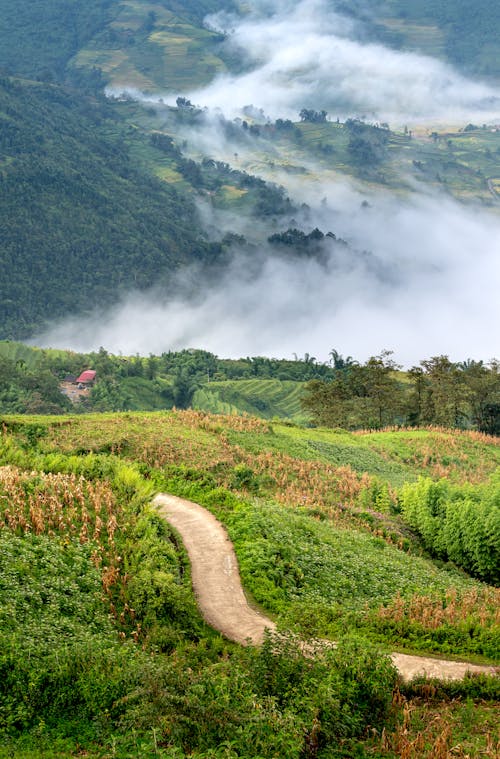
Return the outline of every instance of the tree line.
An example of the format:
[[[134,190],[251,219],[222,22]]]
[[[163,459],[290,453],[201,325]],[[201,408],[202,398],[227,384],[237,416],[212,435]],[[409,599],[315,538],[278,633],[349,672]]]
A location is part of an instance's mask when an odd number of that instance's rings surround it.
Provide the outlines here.
[[[303,407],[313,424],[348,429],[379,429],[389,426],[440,426],[449,428],[474,429],[491,435],[500,435],[500,362],[494,359],[487,363],[470,359],[454,363],[445,354],[427,359],[405,371],[395,362],[390,351],[385,351],[361,363],[332,349],[329,361],[321,362],[309,353],[289,360],[259,356],[236,359],[221,358],[208,351],[197,349],[165,352],[157,356],[115,356],[103,348],[88,354],[36,349],[7,341],[0,344],[0,413],[60,413],[70,410],[69,402],[59,391],[59,383],[68,374],[78,374],[86,368],[96,369],[98,380],[89,397],[80,407],[81,411],[116,411],[161,408],[189,408],[196,389],[213,381],[248,379],[271,379],[304,383]],[[155,397],[154,405],[141,405],[152,393]]]
[[[405,372],[394,362],[391,351],[385,351],[361,364],[349,357],[345,360],[337,351],[332,351],[332,360],[335,368],[333,380],[314,379],[307,384],[303,404],[316,424],[349,429],[370,428],[377,429],[394,425],[424,426],[429,425],[478,430],[489,434],[500,435],[500,362],[494,358],[489,364],[469,359],[462,362],[454,362],[446,355],[436,356],[422,361]]]

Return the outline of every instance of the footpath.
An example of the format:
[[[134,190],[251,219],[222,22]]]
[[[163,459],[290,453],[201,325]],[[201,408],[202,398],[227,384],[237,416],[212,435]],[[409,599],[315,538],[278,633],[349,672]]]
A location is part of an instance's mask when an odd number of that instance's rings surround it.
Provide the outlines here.
[[[154,501],[159,513],[181,536],[190,560],[193,587],[201,613],[207,623],[227,638],[243,645],[261,645],[266,628],[273,631],[277,628],[273,621],[251,607],[248,603],[241,584],[237,560],[233,546],[223,526],[208,510],[190,501],[166,494],[159,494]],[[465,662],[409,655],[392,652],[391,658],[403,678],[407,680],[419,675],[449,680],[458,680],[463,678],[466,672],[494,674],[498,671],[494,667],[477,665]]]

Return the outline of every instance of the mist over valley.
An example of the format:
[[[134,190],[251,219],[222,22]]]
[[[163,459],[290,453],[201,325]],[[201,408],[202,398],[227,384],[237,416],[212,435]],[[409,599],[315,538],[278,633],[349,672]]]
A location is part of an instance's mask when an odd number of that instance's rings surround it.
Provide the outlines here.
[[[391,9],[374,0],[350,5],[322,0],[285,0],[251,3],[243,10],[232,3],[189,3],[182,12],[167,3],[154,10],[115,2],[104,16],[95,15],[78,42],[69,37],[57,60],[49,47],[41,51],[36,65],[21,57],[17,64],[24,73],[53,83],[31,86],[27,80],[5,81],[4,101],[10,105],[4,147],[13,160],[4,169],[5,263],[9,276],[0,287],[2,337],[28,339],[40,345],[144,354],[199,346],[226,356],[300,354],[311,352],[325,360],[332,345],[364,359],[387,346],[405,366],[428,354],[489,359],[499,352],[492,324],[498,324],[500,221],[500,77],[493,52],[497,9],[487,6],[471,19],[468,10],[403,3]],[[29,44],[21,25],[11,17],[12,37]],[[15,58],[6,47],[4,65],[15,71]],[[58,96],[59,82],[71,83],[72,90]],[[74,22],[83,24],[85,13],[79,9]],[[468,28],[468,47],[460,44]]]
[[[441,166],[431,158],[423,172],[420,160],[405,157],[416,145],[449,151],[447,132],[458,134],[468,125],[486,125],[485,133],[496,140],[494,153],[486,145],[494,175],[500,142],[494,129],[500,120],[500,91],[495,82],[471,78],[444,61],[413,51],[399,50],[368,40],[363,22],[342,14],[335,3],[306,0],[299,2],[255,3],[244,16],[224,11],[205,17],[205,26],[224,36],[225,55],[242,63],[240,73],[218,73],[206,87],[181,91],[141,91],[118,79],[107,86],[109,97],[122,101],[124,96],[155,110],[154,126],[170,134],[185,156],[197,162],[209,159],[283,187],[290,202],[290,213],[254,212],[235,202],[217,205],[210,192],[200,191],[198,206],[203,226],[213,241],[230,234],[242,235],[254,246],[251,258],[232,241],[227,265],[214,282],[197,268],[176,275],[167,288],[126,294],[110,311],[87,315],[83,326],[78,319],[63,321],[36,338],[40,344],[89,350],[104,345],[114,351],[143,353],[198,346],[226,355],[289,355],[310,351],[325,358],[332,344],[363,358],[390,346],[405,365],[426,353],[490,358],[499,350],[493,332],[485,326],[499,322],[500,248],[499,196],[484,179],[485,195],[459,194]],[[278,255],[266,238],[289,228],[335,234],[349,244],[341,249],[325,237],[322,259]],[[361,124],[370,138],[381,143],[359,159],[348,153],[354,167],[343,164],[335,142],[330,146],[328,129],[340,131],[347,119]],[[384,145],[391,127],[403,143],[400,163],[385,170],[396,149]],[[276,125],[298,123],[296,141],[276,138]],[[306,131],[318,128],[326,135],[324,145]]]

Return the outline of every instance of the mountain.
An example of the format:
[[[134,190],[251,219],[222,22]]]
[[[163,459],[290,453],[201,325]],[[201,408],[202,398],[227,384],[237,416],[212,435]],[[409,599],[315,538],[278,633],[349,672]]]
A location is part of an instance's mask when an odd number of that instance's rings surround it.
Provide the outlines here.
[[[131,159],[126,141],[128,128],[102,98],[85,97],[56,86],[4,78],[0,82],[0,140],[2,160],[0,167],[0,223],[2,234],[0,257],[3,276],[0,282],[0,333],[2,337],[27,335],[49,319],[108,305],[131,287],[142,288],[168,278],[180,264],[202,260],[217,254],[218,249],[204,239],[193,202],[187,194],[145,172]]]
[[[260,3],[254,10],[229,2],[143,2],[51,0],[10,4],[0,0],[1,64],[4,74],[0,84],[0,220],[1,226],[0,338],[25,338],[39,332],[49,323],[70,315],[85,318],[96,309],[102,313],[129,293],[171,284],[184,266],[203,263],[203,275],[198,277],[198,295],[208,292],[208,270],[218,266],[212,284],[228,261],[227,250],[237,250],[246,277],[269,259],[292,262],[302,246],[284,244],[288,230],[327,237],[320,281],[331,279],[332,290],[357,268],[369,278],[371,290],[402,280],[409,269],[372,252],[388,230],[382,217],[395,212],[373,208],[392,193],[395,205],[412,194],[449,196],[496,210],[500,177],[499,132],[479,121],[467,124],[463,107],[451,126],[435,132],[425,126],[388,129],[388,123],[326,113],[320,98],[328,87],[330,65],[315,70],[315,55],[304,63],[306,91],[295,65],[274,68],[274,35],[285,28],[278,4]],[[356,65],[363,51],[357,40],[380,40],[402,50],[424,50],[448,59],[463,41],[462,69],[477,70],[477,51],[493,65],[498,9],[494,3],[484,3],[475,17],[459,3],[383,3],[375,1],[331,6],[356,20],[353,36],[331,37],[350,51],[349,66],[340,66],[339,84],[324,95],[334,108],[342,106],[343,70]],[[185,96],[208,86],[219,73],[246,97],[247,74],[256,85],[247,93],[257,104],[244,103],[235,118],[231,101],[206,108]],[[448,92],[448,72],[441,63],[425,72],[422,101],[436,103],[434,82]],[[386,98],[397,105],[413,83],[420,94],[418,71],[408,85],[397,86],[397,75],[374,103],[374,114]],[[335,198],[344,176],[355,190],[349,215],[341,212],[327,196]],[[329,43],[320,9],[311,28],[315,45]],[[276,100],[291,117],[269,117],[258,99],[267,93],[271,107]],[[230,19],[204,25],[205,14],[223,10],[236,11]],[[121,91],[126,85],[152,94],[153,100],[135,100]],[[426,208],[418,232],[432,237],[433,218]],[[490,102],[490,89],[473,89],[472,104]],[[462,107],[460,78],[451,85],[451,104]],[[438,271],[445,271],[439,240],[430,256]],[[333,244],[334,232],[351,244],[346,248]],[[344,106],[353,114],[359,103],[355,97]],[[264,294],[273,290],[268,281],[255,287]],[[370,91],[362,69],[360,90]],[[115,98],[104,98],[105,84],[115,93]],[[257,34],[246,37],[256,17]],[[319,74],[326,79],[316,86],[313,79]],[[404,56],[390,60],[404,65]],[[305,348],[291,345],[288,353]],[[272,36],[262,40],[268,26]]]

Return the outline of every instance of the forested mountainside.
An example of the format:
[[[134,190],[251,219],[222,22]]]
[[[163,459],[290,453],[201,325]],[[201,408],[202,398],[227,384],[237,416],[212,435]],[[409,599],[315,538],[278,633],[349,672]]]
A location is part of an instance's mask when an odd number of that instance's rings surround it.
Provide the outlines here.
[[[0,0],[0,34],[2,41],[0,48],[0,68],[7,72],[29,77],[39,76],[45,79],[62,81],[70,75],[75,56],[90,43],[94,48],[100,44],[114,49],[145,42],[155,24],[156,15],[164,12],[178,14],[184,18],[199,24],[205,15],[225,7],[231,7],[231,0],[220,2],[213,0],[189,0],[181,3],[176,0],[165,0],[153,5],[143,0],[133,4],[112,0],[89,0],[83,3],[78,0],[20,0],[14,4],[6,0]]]
[[[107,305],[130,287],[141,288],[168,278],[179,265],[216,256],[219,248],[204,241],[192,200],[186,194],[144,172],[130,157],[125,138],[127,129],[103,99],[88,99],[51,85],[4,79],[0,83],[0,226],[2,230],[0,297],[0,332],[3,337],[27,335],[49,318]]]
[[[120,73],[128,76],[128,84],[150,84],[175,89],[184,82],[202,81],[226,65],[237,64],[219,49],[220,36],[199,29],[205,15],[223,9],[242,9],[240,5],[230,0],[192,0],[185,2],[166,0],[153,4],[140,0],[133,3],[117,0],[90,0],[84,3],[73,0],[20,0],[16,3],[0,0],[0,65],[6,72],[61,81],[70,77],[81,84],[96,86]],[[466,71],[498,78],[500,74],[500,9],[495,0],[479,0],[474,3],[457,0],[357,0],[331,3],[336,10],[362,20],[365,35],[401,49],[415,49],[446,59]],[[185,70],[185,64],[190,57],[191,73]]]
[[[103,100],[104,84],[119,81],[156,91],[162,87],[179,92],[208,83],[217,72],[246,65],[224,46],[224,35],[202,27],[204,14],[233,6],[231,2],[147,3],[48,0],[13,4],[0,0],[0,67],[4,73],[0,86],[0,221],[2,228],[0,303],[0,338],[23,338],[40,330],[46,320],[110,305],[124,292],[171,280],[172,273],[184,264],[218,259],[221,247],[204,239],[192,198],[203,196],[214,206],[267,218],[293,210],[281,190],[219,161],[194,162],[182,154],[183,129],[204,128],[202,109],[185,108],[175,115]],[[221,119],[221,128],[245,148],[247,138],[286,172],[303,171],[312,162],[376,184],[405,189],[415,181],[488,204],[496,203],[498,136],[485,129],[439,136],[425,143],[366,124],[361,135],[339,123],[277,120],[275,124],[239,124]],[[497,5],[489,2],[473,15],[456,3],[375,3],[353,6],[349,12],[362,16],[369,34],[393,34],[393,43],[412,46],[410,25],[434,24],[441,38],[462,33],[448,12],[452,6],[468,20],[464,58],[473,65],[472,40],[482,39],[482,56],[496,47],[490,31],[496,29]],[[283,233],[286,223],[273,231]]]

